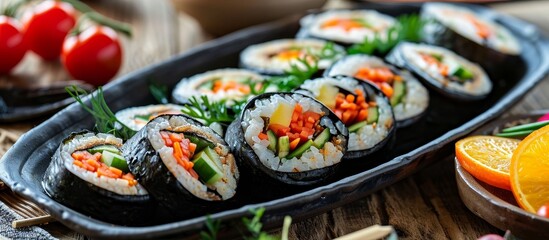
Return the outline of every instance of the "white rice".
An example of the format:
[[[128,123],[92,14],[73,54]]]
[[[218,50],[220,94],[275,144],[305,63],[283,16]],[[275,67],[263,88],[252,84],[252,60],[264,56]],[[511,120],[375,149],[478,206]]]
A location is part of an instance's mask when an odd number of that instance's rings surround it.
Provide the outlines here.
[[[327,11],[323,13],[312,15],[308,15],[301,20],[302,27],[306,28],[309,35],[313,37],[350,44],[363,42],[365,38],[372,39],[377,33],[382,37],[386,36],[388,29],[396,24],[395,19],[387,15],[385,15],[373,10],[335,10],[333,11]],[[336,18],[341,19],[360,19],[366,22],[374,28],[357,28],[347,31],[341,28],[334,27],[332,28],[322,28],[322,26],[325,22]]]
[[[422,13],[422,17],[436,20],[463,36],[477,43],[507,54],[516,55],[520,54],[521,50],[520,44],[514,36],[506,28],[495,22],[489,19],[485,18],[466,8],[451,4],[437,3],[428,3],[423,6]],[[469,17],[473,17],[488,27],[493,34],[485,40],[477,34],[477,29],[473,23],[469,20],[466,19]],[[435,24],[427,24],[424,30],[427,35],[431,35],[440,30],[436,26]]]
[[[304,48],[308,51],[307,55],[317,56],[326,44],[326,41],[314,39],[279,39],[247,47],[240,55],[240,60],[243,66],[250,69],[271,74],[284,74],[284,72],[290,70],[292,64],[296,64],[298,66],[302,66],[302,63],[298,62],[297,59],[287,60],[283,60],[272,56],[277,54],[283,50],[290,48]],[[340,46],[334,45],[334,48],[338,54],[334,58],[326,59],[319,59],[318,65],[319,69],[325,69],[330,66],[333,62],[342,57],[345,53],[344,49]]]
[[[263,81],[265,77],[249,70],[239,69],[228,68],[224,69],[219,69],[210,71],[195,75],[189,78],[184,78],[177,84],[172,93],[173,97],[178,101],[182,102],[186,99],[190,99],[192,97],[199,97],[202,95],[207,95],[209,100],[214,101],[227,100],[227,106],[231,106],[235,103],[233,102],[242,100],[249,95],[233,89],[225,91],[219,91],[214,93],[209,89],[201,89],[200,86],[213,80],[218,79],[222,81],[235,81],[241,83],[248,80],[255,82],[259,82]]]
[[[116,118],[129,128],[135,131],[138,131],[146,125],[150,121],[146,121],[140,118],[136,118],[136,116],[157,115],[164,112],[176,112],[181,113],[182,106],[177,105],[173,104],[159,104],[157,105],[151,105],[136,107],[127,108],[119,111],[115,114]]]
[[[372,94],[367,97],[367,101],[373,101],[377,104],[379,113],[378,122],[374,124],[370,124],[363,127],[357,131],[349,134],[348,151],[354,151],[365,150],[373,147],[383,140],[388,136],[389,132],[393,125],[393,114],[391,110],[391,106],[385,98]],[[360,89],[367,94],[373,91],[364,91],[359,82],[353,79],[346,78],[338,79],[327,77],[311,80],[307,80],[301,87],[302,89],[306,89],[311,92],[303,91],[298,92],[314,96],[318,96],[321,88],[325,84],[336,86],[349,92],[353,92],[357,89]],[[374,99],[370,98],[375,95]]]
[[[239,174],[235,161],[234,156],[230,153],[228,148],[222,144],[224,140],[219,137],[209,128],[202,126],[198,126],[188,122],[184,117],[178,116],[172,116],[169,121],[165,118],[157,118],[147,126],[147,136],[152,146],[159,154],[164,164],[167,168],[176,178],[183,187],[197,197],[206,200],[227,200],[235,195],[237,186],[237,181]],[[215,144],[214,150],[220,155],[223,166],[224,176],[213,185],[206,185],[197,179],[193,178],[189,172],[179,165],[173,155],[173,148],[166,146],[160,134],[163,130],[183,133],[187,132],[199,134],[207,140]],[[221,199],[214,193],[207,190],[209,189],[216,191],[221,197]]]
[[[402,102],[393,107],[393,113],[394,111],[396,121],[400,121],[420,115],[427,109],[429,102],[429,95],[427,89],[416,79],[408,72],[403,70],[401,72],[401,76],[406,86],[406,92]],[[325,75],[330,76],[344,75],[346,76],[353,77],[362,68],[391,67],[377,57],[364,55],[350,55],[338,61],[327,71]]]
[[[96,134],[92,133],[86,133],[84,134],[78,135],[68,142],[62,145],[60,151],[60,156],[66,169],[83,180],[96,186],[121,195],[148,195],[147,191],[139,184],[133,186],[129,186],[129,181],[122,179],[117,179],[104,176],[98,176],[97,172],[92,172],[72,164],[75,160],[71,156],[75,151],[88,149],[98,145],[112,145],[118,148],[122,147],[122,140],[112,135],[100,133]]]
[[[439,88],[475,96],[480,96],[488,94],[492,88],[492,83],[485,72],[479,65],[475,64],[447,49],[440,47],[423,44],[403,43],[399,45],[402,56],[407,63],[413,65],[423,71],[437,82],[430,82]],[[420,53],[431,54],[437,54],[444,57],[444,63],[448,65],[461,65],[473,72],[474,78],[472,81],[468,81],[462,84],[451,80],[441,74],[437,66],[427,64],[420,55]]]
[[[283,102],[288,104],[294,106],[298,103],[303,107],[303,112],[310,111],[318,113],[323,113],[322,106],[316,102],[300,95],[292,94],[294,95],[273,95],[268,98],[257,100],[254,109],[248,109],[244,111],[242,126],[244,130],[245,139],[265,166],[273,170],[283,172],[300,172],[312,170],[329,166],[339,163],[343,155],[342,150],[331,142],[327,142],[321,150],[313,146],[308,150],[299,158],[286,159],[282,160],[267,148],[269,144],[269,140],[259,140],[258,134],[263,131],[264,125],[264,121],[262,117],[270,118],[275,110],[279,103]],[[330,129],[332,136],[337,136],[336,129]]]

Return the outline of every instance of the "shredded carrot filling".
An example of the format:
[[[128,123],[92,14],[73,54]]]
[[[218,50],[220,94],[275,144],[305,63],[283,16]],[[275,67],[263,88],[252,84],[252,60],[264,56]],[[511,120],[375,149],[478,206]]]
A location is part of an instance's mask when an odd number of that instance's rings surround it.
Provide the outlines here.
[[[290,150],[293,150],[306,142],[313,136],[315,132],[323,130],[319,123],[321,116],[321,114],[310,111],[303,112],[303,107],[297,103],[292,114],[292,118],[289,126],[285,126],[278,124],[269,124],[268,129],[273,131],[277,137],[288,136],[290,140]],[[267,135],[264,133],[260,133],[259,136],[260,139],[268,139]]]
[[[276,58],[286,61],[297,59],[304,56],[306,54],[300,49],[290,49],[288,50],[284,50],[276,54]]]
[[[445,64],[440,61],[436,58],[428,54],[422,53],[420,53],[420,54],[422,58],[426,63],[430,65],[434,65],[438,68],[441,75],[445,77],[447,77],[449,74],[449,69],[448,65]]]
[[[393,73],[389,68],[383,67],[377,68],[360,68],[354,77],[363,80],[368,80],[374,82],[381,90],[387,97],[391,97],[394,92],[392,85],[394,81],[402,81],[402,77]]]
[[[74,159],[73,164],[88,171],[96,173],[98,177],[103,176],[111,178],[128,180],[128,186],[133,186],[137,185],[137,181],[135,180],[133,175],[130,173],[123,174],[122,170],[112,167],[110,167],[102,162],[101,163],[101,158],[102,154],[100,153],[91,154],[90,152],[84,150],[73,152],[71,156]]]
[[[334,18],[334,19],[327,20],[327,21],[322,24],[321,28],[333,28],[335,27],[344,29],[346,31],[350,31],[354,29],[366,28],[365,24],[359,20],[353,19]]]
[[[212,90],[213,93],[224,92],[231,90],[236,90],[242,93],[243,94],[249,94],[251,91],[250,86],[233,80],[224,81],[218,80],[213,83]],[[261,88],[261,84],[257,84],[258,89]]]
[[[193,170],[194,163],[190,159],[194,154],[194,152],[197,146],[188,139],[184,138],[184,133],[176,133],[163,131],[159,133],[167,146],[173,148],[173,155],[179,165],[189,172],[193,178],[198,179],[198,174]]]
[[[492,36],[492,31],[488,25],[478,20],[475,16],[471,15],[467,15],[466,18],[467,19],[475,26],[477,33],[477,35],[484,39],[486,39],[490,37],[491,34]]]
[[[372,105],[367,103],[365,97],[364,93],[361,89],[356,89],[354,94],[348,94],[338,93],[336,100],[336,105],[334,109],[332,109],[337,116],[341,119],[344,124],[349,125],[366,120],[368,116],[368,107]]]

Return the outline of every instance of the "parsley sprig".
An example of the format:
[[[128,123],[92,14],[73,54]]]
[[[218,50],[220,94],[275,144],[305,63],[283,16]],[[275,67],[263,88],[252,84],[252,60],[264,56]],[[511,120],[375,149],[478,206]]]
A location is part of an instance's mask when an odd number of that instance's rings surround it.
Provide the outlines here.
[[[354,44],[346,50],[350,54],[366,54],[370,55],[376,53],[381,54],[385,54],[402,41],[419,42],[421,39],[421,31],[427,22],[419,17],[417,14],[411,14],[409,15],[403,15],[397,18],[397,23],[388,29],[384,35],[377,34],[372,38],[365,38],[363,42],[358,44]]]
[[[82,96],[88,95],[88,92],[83,89],[73,85],[65,88],[68,94],[72,97],[79,103],[81,107],[92,115],[95,120],[95,127],[98,132],[105,133],[109,133],[126,140],[132,137],[136,132],[128,127],[123,123],[116,118],[114,113],[110,109],[106,103],[104,98],[103,91],[100,86],[95,93],[90,93],[90,98],[91,108],[82,101]]]

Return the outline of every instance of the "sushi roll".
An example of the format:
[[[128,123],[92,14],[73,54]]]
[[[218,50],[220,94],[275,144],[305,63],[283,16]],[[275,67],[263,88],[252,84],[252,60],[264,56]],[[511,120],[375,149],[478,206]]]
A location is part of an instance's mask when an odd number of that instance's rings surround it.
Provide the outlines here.
[[[373,39],[375,35],[386,36],[388,29],[392,27],[396,24],[396,20],[392,17],[373,10],[334,10],[310,15],[303,17],[300,22],[302,29],[298,35],[302,37],[317,38],[336,42],[347,45],[364,42],[364,38]]]
[[[204,211],[212,212],[221,207],[220,203],[229,200],[236,194],[239,172],[233,155],[230,151],[224,140],[211,129],[184,115],[161,115],[151,121],[135,135],[125,143],[122,150],[128,161],[129,169],[134,173],[136,178],[162,206],[169,210],[173,218],[187,217]]]
[[[423,19],[427,20],[424,29],[424,39],[427,43],[442,46],[452,50],[458,54],[474,62],[478,62],[485,68],[489,70],[494,70],[502,64],[519,61],[519,56],[522,50],[518,40],[511,32],[501,25],[490,19],[467,8],[452,4],[436,3],[427,3],[422,8],[421,15]]]
[[[230,125],[225,138],[241,162],[240,166],[247,167],[246,172],[254,173],[254,179],[268,179],[290,185],[308,185],[318,183],[325,180],[332,175],[346,152],[348,140],[348,133],[343,123],[327,108],[312,98],[297,93],[266,93],[251,99],[245,107],[240,117]]]
[[[329,70],[325,71],[325,76],[335,76],[342,75],[352,77],[366,81],[370,81],[376,84],[389,99],[394,112],[395,118],[399,127],[407,126],[418,120],[426,111],[429,104],[429,95],[427,89],[414,77],[408,71],[395,68],[377,57],[364,55],[351,55],[337,61]]]
[[[249,70],[228,68],[209,71],[195,75],[189,78],[184,78],[177,84],[172,93],[172,97],[176,103],[183,104],[188,104],[191,97],[199,97],[203,95],[207,96],[210,101],[225,101],[226,107],[231,107],[237,102],[244,100],[251,96],[253,89],[250,89],[250,86],[255,86],[257,90],[261,89],[264,78],[265,77]]]
[[[76,210],[95,218],[117,224],[126,225],[143,224],[154,212],[154,204],[147,191],[135,180],[134,175],[130,172],[125,157],[121,154],[122,140],[110,134],[83,132],[71,134],[68,138],[64,139],[55,153],[49,166],[46,170],[42,181],[42,185],[46,193],[55,200]]]
[[[387,144],[395,132],[395,121],[393,112],[387,98],[371,83],[347,77],[331,78],[333,77],[324,77],[311,80],[307,80],[296,92],[312,96],[322,103],[335,113],[347,127],[349,132],[349,143],[345,159],[356,159],[363,158],[372,153],[378,150]]]
[[[459,100],[467,101],[483,99],[492,91],[492,83],[485,71],[478,65],[464,58],[445,48],[423,44],[401,43],[391,51],[387,57],[387,61],[402,68],[406,68],[419,76],[423,79],[425,84],[444,95]]]
[[[248,69],[264,74],[271,75],[281,75],[290,70],[292,64],[296,64],[298,67],[303,65],[297,60],[301,58],[306,60],[312,65],[314,61],[318,61],[318,69],[325,69],[338,59],[344,55],[346,51],[342,47],[326,41],[314,39],[279,39],[247,47],[240,55],[241,66]]]
[[[137,107],[133,107],[121,110],[116,113],[115,117],[125,125],[134,131],[138,131],[146,125],[149,121],[157,116],[165,114],[181,114],[182,106],[177,105],[173,104],[160,104],[156,105],[150,105]]]

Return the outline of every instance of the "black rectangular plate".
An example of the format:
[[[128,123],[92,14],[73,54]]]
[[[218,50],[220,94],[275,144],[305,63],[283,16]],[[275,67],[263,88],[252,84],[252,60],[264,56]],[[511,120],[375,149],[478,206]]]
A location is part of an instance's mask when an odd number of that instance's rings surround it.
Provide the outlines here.
[[[290,215],[297,220],[310,217],[359,199],[379,189],[406,177],[427,165],[445,157],[452,152],[454,142],[504,112],[517,102],[544,77],[549,68],[549,43],[533,25],[502,15],[483,7],[473,7],[480,12],[489,15],[513,31],[523,46],[524,69],[518,68],[504,78],[494,78],[494,90],[486,99],[471,103],[454,102],[431,91],[430,109],[419,122],[407,128],[398,130],[396,140],[390,152],[369,157],[362,161],[342,163],[340,174],[323,184],[308,187],[254,186],[252,181],[241,179],[237,194],[227,208],[217,213],[206,213],[176,222],[164,222],[160,213],[151,225],[136,227],[113,225],[78,213],[58,203],[47,196],[42,189],[40,182],[54,152],[63,138],[72,132],[83,128],[92,129],[93,123],[91,116],[76,104],[71,105],[22,136],[0,161],[0,177],[11,189],[36,203],[65,225],[86,235],[97,237],[150,238],[196,234],[203,225],[206,214],[223,221],[230,221],[248,215],[249,208],[266,207],[266,213],[263,220],[267,227],[280,226],[283,216]],[[155,103],[148,91],[147,80],[152,78],[172,88],[180,79],[212,69],[237,66],[240,52],[247,46],[275,39],[292,37],[299,29],[298,16],[247,29],[210,42],[177,57],[124,76],[105,87],[105,97],[111,108],[116,111],[124,108]],[[375,5],[376,10],[392,15],[419,12],[419,5]]]

